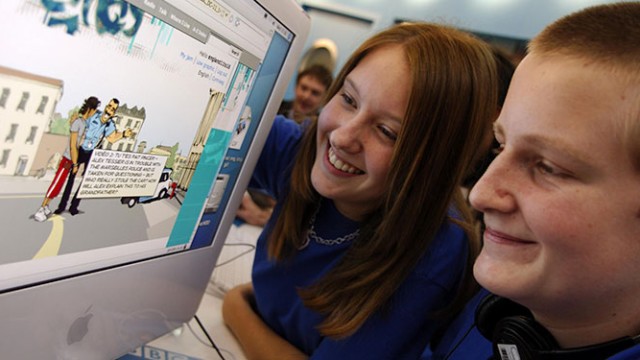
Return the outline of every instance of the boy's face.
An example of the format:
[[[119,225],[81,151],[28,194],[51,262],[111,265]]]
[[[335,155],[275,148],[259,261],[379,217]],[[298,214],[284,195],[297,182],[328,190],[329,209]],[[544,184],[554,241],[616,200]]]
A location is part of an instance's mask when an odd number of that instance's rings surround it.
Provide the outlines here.
[[[320,106],[327,89],[324,84],[314,77],[308,75],[299,79],[295,89],[295,97],[293,107],[295,113],[310,115],[316,112]]]
[[[471,204],[483,213],[487,227],[482,251],[474,266],[474,273],[479,282],[490,291],[528,306],[543,324],[562,321],[599,321],[622,308],[640,308],[640,283],[637,278],[640,271],[640,174],[634,170],[629,154],[620,139],[620,119],[636,113],[640,94],[640,88],[622,85],[610,72],[605,72],[588,61],[557,56],[544,60],[530,54],[517,69],[503,109],[495,125],[497,139],[502,145],[502,151],[472,190],[470,196]]]

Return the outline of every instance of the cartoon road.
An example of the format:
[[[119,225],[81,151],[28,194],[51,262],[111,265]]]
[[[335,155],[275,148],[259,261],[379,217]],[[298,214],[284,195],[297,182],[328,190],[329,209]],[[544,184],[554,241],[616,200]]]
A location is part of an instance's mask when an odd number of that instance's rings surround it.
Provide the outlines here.
[[[67,212],[53,216],[41,223],[34,221],[33,216],[34,209],[38,208],[49,181],[27,177],[19,179],[11,177],[0,177],[0,186],[13,192],[0,194],[0,209],[12,209],[0,215],[0,244],[3,248],[0,252],[0,264],[3,264],[124,244],[155,238],[168,236],[174,221],[180,208],[180,204],[177,198],[155,201],[130,208],[120,202],[120,198],[96,199],[84,199],[80,207],[80,213],[74,216]],[[51,203],[53,210],[57,206],[59,199],[55,198]],[[19,187],[14,181],[20,181]]]

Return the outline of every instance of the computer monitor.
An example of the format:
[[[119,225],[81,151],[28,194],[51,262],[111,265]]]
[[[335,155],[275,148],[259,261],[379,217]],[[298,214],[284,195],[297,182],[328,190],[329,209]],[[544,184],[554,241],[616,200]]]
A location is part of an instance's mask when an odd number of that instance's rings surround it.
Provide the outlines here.
[[[0,348],[5,359],[108,359],[118,357],[190,320],[197,310],[246,185],[289,81],[294,73],[308,33],[309,19],[293,0],[1,0],[0,5],[0,212]],[[58,194],[47,206],[54,212],[64,195],[65,175],[77,169],[74,186],[69,193],[69,204],[76,194],[79,205],[69,205],[60,214],[39,211],[52,183],[62,182]],[[92,96],[101,102],[95,114],[81,107]]]

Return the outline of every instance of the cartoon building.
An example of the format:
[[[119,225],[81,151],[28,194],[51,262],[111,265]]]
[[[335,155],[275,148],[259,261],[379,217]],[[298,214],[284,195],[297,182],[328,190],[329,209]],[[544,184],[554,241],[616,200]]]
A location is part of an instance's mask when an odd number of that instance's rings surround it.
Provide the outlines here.
[[[131,152],[135,152],[135,144],[138,135],[146,118],[146,111],[144,107],[140,108],[136,106],[129,108],[126,103],[118,107],[114,121],[118,131],[123,131],[128,128],[132,130],[132,136],[127,138],[122,139],[114,143],[110,143],[109,141],[104,141],[100,146],[101,149],[122,151]]]
[[[210,96],[208,104],[199,127],[195,136],[187,158],[187,162],[185,168],[180,168],[181,172],[180,180],[178,182],[178,186],[180,189],[187,190],[191,181],[193,174],[202,154],[204,147],[212,128],[213,122],[220,110],[224,99],[224,94],[220,92],[210,89]]]
[[[1,66],[0,68],[0,175],[26,176],[30,174],[43,135],[48,126],[63,92],[63,82],[64,81]]]

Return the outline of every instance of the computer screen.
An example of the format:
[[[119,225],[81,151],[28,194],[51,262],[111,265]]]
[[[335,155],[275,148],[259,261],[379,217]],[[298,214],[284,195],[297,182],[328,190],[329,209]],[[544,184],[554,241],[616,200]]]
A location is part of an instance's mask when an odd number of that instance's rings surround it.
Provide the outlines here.
[[[194,315],[278,106],[294,72],[308,32],[309,19],[293,0],[4,0],[0,2],[0,130],[0,317],[0,348],[6,358],[115,358],[181,325]]]

